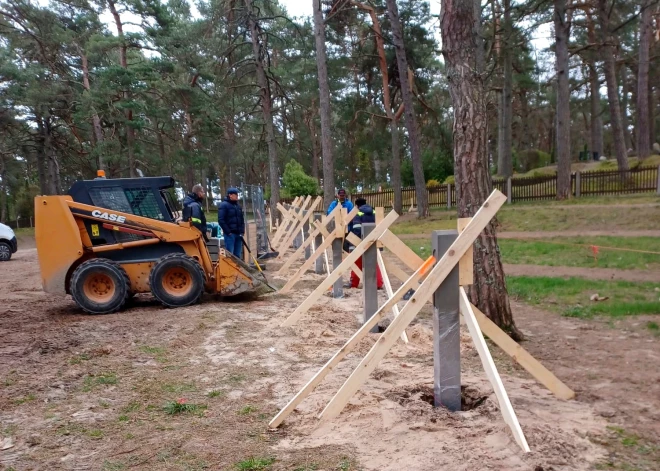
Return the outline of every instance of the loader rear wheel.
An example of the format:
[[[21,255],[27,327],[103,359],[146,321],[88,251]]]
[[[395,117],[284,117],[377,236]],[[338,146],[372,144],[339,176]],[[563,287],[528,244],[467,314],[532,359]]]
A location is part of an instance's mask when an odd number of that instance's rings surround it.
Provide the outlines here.
[[[124,306],[128,298],[130,290],[130,281],[127,274],[121,266],[111,260],[99,258],[86,261],[76,268],[72,276],[70,286],[71,294],[75,302],[86,312],[92,314],[106,314],[118,311]]]
[[[191,257],[180,253],[174,253],[162,257],[155,265],[150,274],[150,284],[152,293],[157,300],[167,307],[180,307],[187,306],[198,303],[204,291],[205,279],[204,271],[198,262]]]

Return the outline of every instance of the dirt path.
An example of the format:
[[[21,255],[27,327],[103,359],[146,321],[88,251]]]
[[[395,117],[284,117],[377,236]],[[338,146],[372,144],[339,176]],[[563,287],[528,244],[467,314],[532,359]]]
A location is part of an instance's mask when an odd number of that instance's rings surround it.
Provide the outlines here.
[[[660,271],[644,270],[622,270],[602,268],[570,267],[566,267],[531,265],[504,264],[504,270],[507,276],[541,276],[564,277],[574,277],[595,280],[618,281],[645,282],[656,282],[660,283]]]
[[[653,441],[660,407],[659,343],[642,327],[625,325],[613,330],[603,323],[565,319],[514,304],[518,325],[530,338],[526,346],[579,393],[576,401],[560,402],[494,348],[493,354],[533,452],[523,455],[511,437],[468,335],[462,334],[463,382],[471,398],[486,398],[478,408],[454,414],[432,408],[428,401],[432,385],[432,330],[428,306],[409,329],[410,345],[397,344],[336,421],[319,425],[316,416],[375,341],[375,335],[364,341],[275,432],[269,431],[266,423],[360,325],[361,299],[359,291],[349,291],[346,300],[321,299],[293,328],[280,329],[279,324],[323,278],[308,273],[290,296],[278,294],[256,300],[217,301],[207,297],[202,305],[180,309],[163,309],[148,297],[137,299],[129,310],[108,316],[85,316],[66,298],[42,294],[35,251],[20,251],[0,274],[0,469],[106,470],[113,469],[163,470],[204,469],[235,471],[241,462],[244,469],[285,470],[396,470],[425,471],[429,469],[476,470],[587,470],[604,461],[613,445],[607,427],[609,422]],[[169,416],[164,406],[173,407],[181,399],[190,412]]]
[[[507,239],[545,239],[563,237],[599,237],[603,236],[624,237],[655,237],[660,238],[660,230],[618,230],[614,230],[588,231],[512,231],[498,232],[498,238]],[[398,237],[403,240],[410,240],[429,239],[429,233],[422,234],[398,234]]]

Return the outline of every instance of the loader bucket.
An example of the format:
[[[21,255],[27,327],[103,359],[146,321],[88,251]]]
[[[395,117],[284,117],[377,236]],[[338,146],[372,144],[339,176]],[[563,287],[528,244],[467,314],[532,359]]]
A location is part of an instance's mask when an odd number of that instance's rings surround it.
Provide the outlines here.
[[[223,296],[232,296],[244,293],[252,293],[256,295],[264,295],[275,291],[275,288],[269,285],[264,276],[256,269],[251,267],[241,260],[229,253],[223,250],[218,259],[216,278],[217,282],[217,293]]]

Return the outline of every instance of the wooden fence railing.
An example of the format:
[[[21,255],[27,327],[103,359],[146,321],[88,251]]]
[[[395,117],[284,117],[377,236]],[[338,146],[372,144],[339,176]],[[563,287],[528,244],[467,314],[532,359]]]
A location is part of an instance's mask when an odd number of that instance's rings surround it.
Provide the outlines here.
[[[571,192],[574,197],[645,193],[656,193],[660,195],[660,167],[654,166],[633,168],[627,171],[611,170],[604,171],[598,170],[571,173]],[[548,176],[509,178],[510,179],[493,178],[493,187],[506,194],[510,203],[521,201],[539,201],[556,199],[557,189],[557,178],[555,174]],[[444,184],[439,186],[426,189],[430,208],[449,207],[456,206],[456,197],[455,184]],[[359,197],[365,198],[368,204],[374,207],[380,207],[391,208],[394,196],[393,189],[377,192],[365,192],[349,194],[348,198],[352,201]],[[404,210],[417,204],[415,187],[403,187],[402,192]],[[293,199],[285,199],[281,202],[290,203]]]

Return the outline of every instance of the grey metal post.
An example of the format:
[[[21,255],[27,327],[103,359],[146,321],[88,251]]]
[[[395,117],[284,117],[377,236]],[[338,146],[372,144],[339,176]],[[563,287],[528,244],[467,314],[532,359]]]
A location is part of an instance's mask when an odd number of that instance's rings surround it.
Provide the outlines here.
[[[362,277],[363,289],[364,311],[364,320],[365,324],[377,311],[378,307],[377,276],[377,244],[372,244],[365,252],[362,256]],[[362,223],[362,237],[363,239],[373,231],[376,226],[376,223]],[[379,333],[378,324],[371,329],[371,333]]]
[[[507,203],[510,204],[512,203],[512,179],[513,178],[509,177],[507,179]]]
[[[657,171],[658,171],[657,180],[657,194],[660,195],[660,166],[659,164]]]
[[[308,219],[303,226],[304,239],[306,242],[310,235],[310,224]],[[305,249],[305,260],[308,260],[311,256],[312,253],[311,248],[311,244],[308,244],[306,248]]]
[[[333,262],[333,271],[339,267],[343,260],[343,238],[335,238],[332,243]],[[333,298],[343,298],[343,276],[339,276],[333,286]],[[335,229],[335,225],[333,220],[330,225],[333,231]]]
[[[451,198],[451,186],[453,186],[449,183],[448,185],[447,183],[447,208],[450,209],[451,209],[452,205]]]
[[[460,346],[459,291],[459,269],[457,265],[434,294],[434,313],[433,318],[434,336],[433,340],[434,352],[434,406],[439,407],[445,407],[451,411],[461,411],[461,381]],[[441,258],[458,236],[458,232],[454,230],[448,231],[432,231],[432,249],[437,259]]]
[[[324,257],[320,256],[316,258],[315,267],[315,274],[325,274]],[[320,233],[315,237],[314,246],[317,251],[323,242],[321,233]],[[321,221],[322,216],[319,214],[315,214],[313,217],[314,221]]]
[[[575,197],[578,198],[581,196],[581,174],[578,170],[576,173],[575,183],[576,187],[575,192]]]

